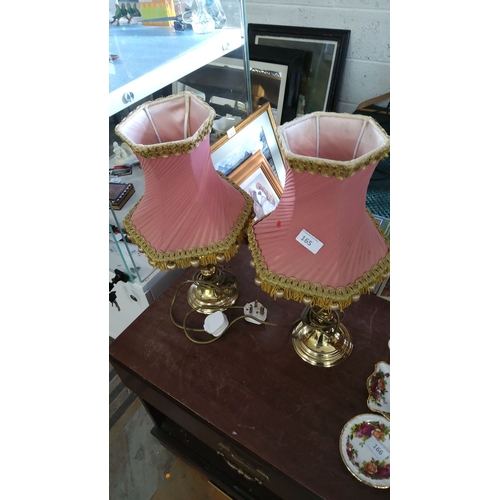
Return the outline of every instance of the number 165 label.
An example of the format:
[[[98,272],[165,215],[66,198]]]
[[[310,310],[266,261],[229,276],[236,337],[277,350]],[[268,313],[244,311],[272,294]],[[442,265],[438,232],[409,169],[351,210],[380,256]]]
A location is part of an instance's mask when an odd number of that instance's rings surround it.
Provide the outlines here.
[[[312,235],[306,230],[302,230],[296,238],[296,242],[297,241],[314,254],[318,252],[323,245],[323,243]]]

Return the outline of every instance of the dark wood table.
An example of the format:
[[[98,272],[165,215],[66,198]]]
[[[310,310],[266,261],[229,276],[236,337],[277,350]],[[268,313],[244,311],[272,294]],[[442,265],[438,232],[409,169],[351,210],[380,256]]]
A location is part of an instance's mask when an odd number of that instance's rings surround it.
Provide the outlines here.
[[[236,306],[259,300],[268,310],[268,321],[282,325],[278,327],[251,324],[243,320],[238,321],[220,338],[209,346],[192,343],[170,320],[170,306],[179,284],[194,274],[190,269],[133,322],[110,346],[110,361],[125,385],[139,396],[153,419],[152,433],[167,447],[206,473],[209,479],[233,499],[389,499],[389,491],[373,488],[358,481],[344,465],[339,450],[339,436],[345,423],[357,414],[368,413],[366,380],[379,360],[389,361],[389,328],[390,302],[373,295],[366,295],[346,309],[344,323],[353,337],[354,349],[350,357],[338,366],[330,368],[314,367],[301,360],[292,347],[290,326],[301,314],[303,306],[296,302],[272,299],[254,284],[254,270],[249,264],[251,257],[246,245],[242,245],[237,255],[225,266],[239,278],[240,294]],[[174,306],[174,317],[181,322],[188,309],[186,298],[187,287],[182,287]],[[197,313],[188,317],[188,325],[201,326],[203,317]],[[229,320],[242,315],[242,310],[227,310]],[[198,340],[213,338],[203,333],[193,334]]]

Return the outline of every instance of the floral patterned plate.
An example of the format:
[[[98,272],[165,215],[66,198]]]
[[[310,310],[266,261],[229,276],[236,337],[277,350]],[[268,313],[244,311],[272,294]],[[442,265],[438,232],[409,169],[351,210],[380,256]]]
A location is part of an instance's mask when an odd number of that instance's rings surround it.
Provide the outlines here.
[[[376,363],[374,372],[369,376],[366,383],[368,394],[367,405],[370,410],[381,414],[390,420],[390,365],[385,362],[381,361]]]
[[[370,486],[381,489],[386,489],[390,487],[390,421],[380,415],[367,413],[359,415],[351,419],[344,427],[340,435],[339,444],[342,458],[347,468],[359,481]]]

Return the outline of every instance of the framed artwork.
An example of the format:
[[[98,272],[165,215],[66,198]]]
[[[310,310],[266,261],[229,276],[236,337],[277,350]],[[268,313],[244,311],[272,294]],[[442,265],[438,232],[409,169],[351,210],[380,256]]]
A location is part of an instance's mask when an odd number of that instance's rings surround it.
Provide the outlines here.
[[[340,86],[342,80],[350,35],[350,30],[345,30],[269,25],[248,23],[248,39],[251,44],[302,50],[307,53],[304,68],[304,77],[301,84],[297,112],[298,116],[316,111],[333,111],[338,101]]]
[[[288,67],[284,65],[261,61],[254,61],[250,60],[250,77],[252,93],[252,109],[256,110],[265,103],[269,101],[276,124],[280,125],[282,117],[285,95]]]
[[[257,151],[246,160],[235,170],[228,176],[251,196],[254,200],[254,210],[256,220],[273,211],[276,207],[283,192],[283,188],[275,175],[261,149]]]
[[[232,174],[237,175],[236,171],[251,157],[260,150],[273,174],[283,187],[285,183],[286,171],[283,155],[277,141],[277,129],[270,103],[268,101],[260,108],[238,124],[233,128],[229,129],[228,133],[211,146],[211,158],[216,170],[231,178]],[[245,178],[235,177],[241,180],[247,180]]]
[[[250,44],[249,49],[252,89],[256,83],[255,68],[259,68],[259,65],[268,64],[281,68],[281,79],[285,84],[280,86],[283,91],[283,99],[279,101],[279,106],[275,115],[276,124],[280,125],[294,119],[297,111],[300,87],[306,56],[306,52],[304,51],[279,47],[268,47],[261,45]],[[257,109],[259,102],[253,102],[253,110]],[[263,99],[265,100],[269,97],[264,94]],[[255,95],[255,91],[251,92]]]
[[[177,93],[184,90],[188,90],[194,93],[202,92],[200,97],[213,107],[216,112],[219,116],[225,116],[228,114],[235,116],[246,117],[248,114],[246,107],[247,96],[249,91],[245,77],[245,73],[239,59],[222,57],[182,77],[178,82],[174,82],[173,87],[173,92]]]

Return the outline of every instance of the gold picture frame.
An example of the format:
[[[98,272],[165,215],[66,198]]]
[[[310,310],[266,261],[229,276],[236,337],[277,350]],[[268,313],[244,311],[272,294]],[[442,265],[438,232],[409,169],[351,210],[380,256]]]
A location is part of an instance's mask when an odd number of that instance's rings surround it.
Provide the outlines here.
[[[257,220],[273,211],[277,206],[283,192],[283,188],[275,175],[262,151],[258,150],[229,175],[229,178],[236,183],[253,198],[254,204],[255,220]]]
[[[247,160],[260,150],[266,160],[268,167],[275,177],[280,186],[281,192],[285,182],[286,172],[284,156],[277,139],[277,129],[270,103],[268,102],[227,132],[226,134],[211,146],[211,155],[214,166],[218,171],[232,179],[240,179],[239,169],[243,167]],[[240,180],[244,181],[247,177],[243,176]],[[276,194],[280,189],[276,188]]]

